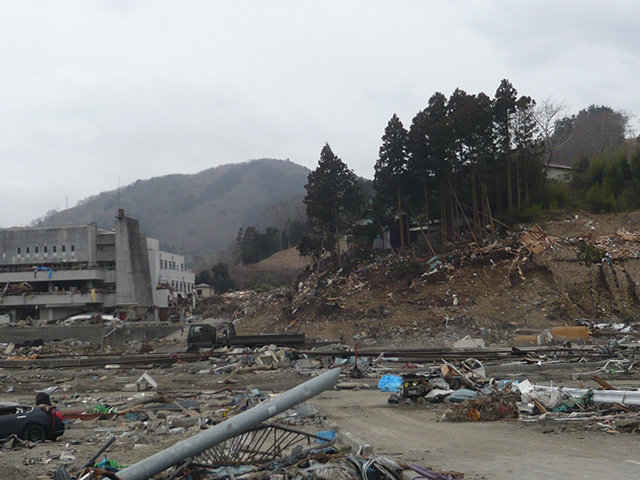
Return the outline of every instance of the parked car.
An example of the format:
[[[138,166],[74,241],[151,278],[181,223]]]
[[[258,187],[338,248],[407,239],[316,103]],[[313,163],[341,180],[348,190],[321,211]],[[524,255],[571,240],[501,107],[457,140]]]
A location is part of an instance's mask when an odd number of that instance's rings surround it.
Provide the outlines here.
[[[60,413],[54,407],[25,405],[11,402],[4,402],[0,404],[0,439],[4,439],[14,434],[23,439],[33,442],[43,441],[47,439],[54,441],[64,433],[65,426]]]

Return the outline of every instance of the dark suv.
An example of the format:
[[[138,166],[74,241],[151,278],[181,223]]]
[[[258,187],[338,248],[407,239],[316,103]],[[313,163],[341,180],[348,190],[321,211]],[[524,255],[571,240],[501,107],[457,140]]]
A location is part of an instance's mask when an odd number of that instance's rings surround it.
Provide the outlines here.
[[[44,405],[38,406],[23,405],[11,402],[0,403],[0,439],[6,438],[13,434],[25,440],[33,442],[43,441],[47,439],[54,441],[64,433],[65,426],[61,415],[55,408]]]

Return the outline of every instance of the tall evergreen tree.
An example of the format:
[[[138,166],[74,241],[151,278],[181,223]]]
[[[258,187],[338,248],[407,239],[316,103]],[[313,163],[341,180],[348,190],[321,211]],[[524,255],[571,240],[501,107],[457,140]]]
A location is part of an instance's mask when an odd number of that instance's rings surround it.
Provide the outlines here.
[[[505,182],[508,210],[513,209],[512,158],[511,152],[512,132],[512,117],[516,111],[517,91],[508,80],[503,79],[500,84],[495,94],[494,103],[494,120],[496,132],[497,148],[496,177],[499,181],[501,177],[500,172],[504,169],[506,176]],[[498,182],[497,201],[498,212],[502,210],[502,198],[500,190],[501,184]]]
[[[236,241],[236,248],[240,261],[241,264],[244,264],[245,260],[244,255],[244,248],[243,244],[244,234],[244,228],[240,227],[237,234]]]
[[[394,211],[398,220],[402,251],[405,247],[405,233],[404,222],[406,195],[406,188],[405,184],[408,158],[407,149],[408,133],[395,113],[388,123],[382,138],[383,143],[379,150],[379,158],[375,164],[374,187],[376,194],[375,200],[378,205],[386,205],[390,211]]]
[[[535,102],[531,97],[521,96],[516,103],[516,110],[513,120],[513,143],[516,172],[516,185],[517,207],[518,214],[522,214],[522,205],[524,201],[530,202],[531,194],[539,191],[544,181],[544,172],[545,168],[544,159],[543,138],[535,118]]]
[[[442,185],[441,180],[442,167],[445,163],[451,146],[451,134],[447,124],[447,99],[442,93],[437,92],[428,100],[428,106],[414,117],[408,133],[409,158],[407,180],[409,191],[409,201],[412,207],[419,211],[424,212],[427,226],[432,216],[439,218],[437,213]]]
[[[361,191],[355,173],[339,158],[332,151],[328,143],[322,149],[317,168],[309,174],[307,183],[305,187],[307,193],[303,201],[306,206],[309,219],[311,231],[308,238],[303,240],[302,245],[313,245],[318,248],[318,240],[308,241],[312,238],[321,238],[321,245],[331,250],[334,265],[340,265],[340,251],[339,242],[342,235],[362,210],[363,201]]]
[[[490,216],[488,216],[488,201],[486,197],[487,185],[487,163],[493,156],[494,149],[492,128],[493,124],[493,115],[490,97],[484,94],[471,95],[457,89],[450,98],[448,107],[449,125],[454,139],[452,152],[454,175],[453,180],[454,184],[449,195],[448,201],[451,206],[450,211],[451,218],[463,212],[462,205],[472,206],[470,214],[473,219],[476,231],[480,233],[480,216],[482,211],[490,224]]]

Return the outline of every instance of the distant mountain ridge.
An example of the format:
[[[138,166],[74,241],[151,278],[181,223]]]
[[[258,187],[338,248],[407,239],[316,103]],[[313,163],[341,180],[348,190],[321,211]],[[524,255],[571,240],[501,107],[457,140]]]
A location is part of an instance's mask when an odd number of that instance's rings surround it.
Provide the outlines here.
[[[77,206],[48,216],[39,226],[95,223],[102,228],[113,228],[118,206],[125,209],[126,214],[140,221],[141,231],[147,236],[159,239],[163,248],[192,257],[205,257],[216,251],[226,247],[236,238],[239,227],[264,226],[263,213],[271,206],[280,202],[301,202],[305,192],[304,188],[310,170],[288,160],[260,159],[237,164],[227,164],[190,175],[175,174],[138,181],[117,191],[104,192],[81,201]]]

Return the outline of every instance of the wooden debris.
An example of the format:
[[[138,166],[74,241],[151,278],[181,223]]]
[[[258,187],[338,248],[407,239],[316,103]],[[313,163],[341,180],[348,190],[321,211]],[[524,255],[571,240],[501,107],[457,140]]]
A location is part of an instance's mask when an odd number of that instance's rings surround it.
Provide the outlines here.
[[[606,390],[619,390],[610,384],[601,378],[595,375],[591,377],[591,379],[600,385]]]

